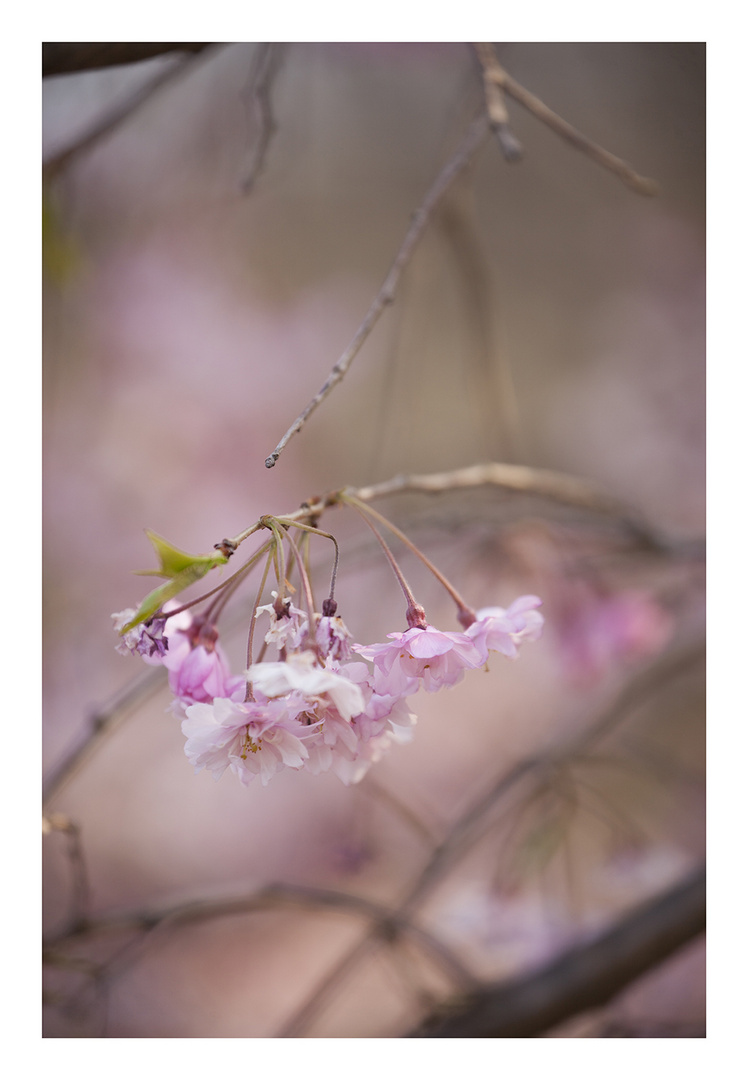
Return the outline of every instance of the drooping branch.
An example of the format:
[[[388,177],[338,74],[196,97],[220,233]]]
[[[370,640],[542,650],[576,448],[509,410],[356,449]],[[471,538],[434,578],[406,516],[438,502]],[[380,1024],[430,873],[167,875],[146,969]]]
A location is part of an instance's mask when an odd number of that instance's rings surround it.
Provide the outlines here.
[[[633,981],[665,960],[704,931],[706,923],[706,884],[704,867],[700,868],[664,894],[640,906],[594,940],[577,945],[537,972],[494,983],[437,1011],[407,1036],[419,1038],[527,1038],[540,1035],[564,1021],[587,1011],[605,1005]]]
[[[198,53],[212,43],[184,42],[178,43],[124,42],[42,42],[42,76],[47,77],[134,63],[171,52]]]
[[[308,418],[343,378],[386,307],[394,301],[400,278],[436,208],[446,192],[460,173],[469,165],[488,134],[489,126],[487,118],[482,115],[472,123],[458,148],[434,181],[421,204],[413,215],[410,226],[384,281],[350,343],[336,363],[322,387],[300,414],[265,461],[266,468],[273,468],[291,437],[300,431]]]

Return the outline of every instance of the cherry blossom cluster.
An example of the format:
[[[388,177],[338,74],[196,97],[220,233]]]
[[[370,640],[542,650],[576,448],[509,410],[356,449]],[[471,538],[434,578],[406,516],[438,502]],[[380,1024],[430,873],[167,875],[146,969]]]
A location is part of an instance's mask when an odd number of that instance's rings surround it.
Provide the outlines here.
[[[120,635],[118,651],[140,655],[146,663],[165,667],[186,742],[185,754],[196,770],[207,769],[217,779],[229,768],[246,786],[257,774],[265,785],[280,769],[305,770],[314,774],[332,771],[346,784],[357,783],[393,744],[410,741],[416,719],[407,699],[422,689],[430,693],[458,684],[468,669],[484,668],[492,651],[514,659],[521,643],[539,638],[543,623],[538,596],[521,596],[507,609],[491,606],[462,617],[464,632],[442,631],[426,622],[422,609],[412,607],[407,631],[390,633],[386,642],[356,645],[332,602],[327,600],[322,614],[306,612],[274,593],[274,602],[256,609],[254,619],[269,619],[264,636],[265,646],[277,649],[277,659],[254,662],[240,675],[232,674],[213,623],[167,601],[157,615],[137,624],[134,608],[112,615]]]

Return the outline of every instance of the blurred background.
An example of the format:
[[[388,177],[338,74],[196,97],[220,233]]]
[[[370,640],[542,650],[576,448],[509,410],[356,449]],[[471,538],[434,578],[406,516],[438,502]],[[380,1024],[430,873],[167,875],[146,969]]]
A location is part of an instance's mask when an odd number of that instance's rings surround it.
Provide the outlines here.
[[[488,490],[434,497],[400,496],[378,506],[411,535],[476,608],[535,592],[544,599],[545,634],[513,663],[500,658],[449,691],[411,701],[419,719],[413,743],[393,749],[356,788],[286,769],[264,788],[193,773],[161,683],[122,716],[48,806],[75,826],[45,836],[44,911],[53,954],[47,970],[46,1034],[51,1037],[394,1037],[405,1033],[456,988],[443,970],[400,941],[374,943],[324,992],[320,985],[367,929],[360,913],[311,903],[312,890],[328,889],[396,905],[474,800],[527,755],[540,755],[589,728],[637,681],[655,674],[604,744],[558,770],[537,769],[489,809],[422,901],[416,916],[476,978],[496,980],[530,970],[682,879],[703,856],[703,639],[705,47],[688,43],[509,43],[496,48],[508,72],[574,126],[660,185],[656,198],[639,196],[509,100],[510,123],[525,153],[510,165],[491,139],[443,200],[403,277],[396,303],[385,313],[343,381],[269,471],[263,461],[328,374],[368,310],[422,198],[483,101],[480,67],[465,44],[292,44],[272,47],[269,95],[276,127],[259,173],[246,191],[262,129],[254,90],[264,55],[259,45],[235,43],[44,79],[44,269],[45,773],[52,775],[99,714],[120,702],[145,665],[115,653],[110,613],[137,604],[150,586],[129,572],[154,565],[145,527],[189,551],[205,551],[266,513],[286,513],[321,491],[497,460],[572,473],[595,483],[650,522],[658,542],[645,544],[616,519]],[[555,1037],[703,1037],[704,943],[697,939],[605,1007],[548,1033]],[[404,626],[403,596],[360,523],[337,508],[321,523],[341,541],[340,611],[358,641],[379,641]],[[276,882],[299,887],[299,902],[154,930],[66,938],[72,920],[245,895]],[[402,563],[433,624],[458,630],[447,598],[407,554]],[[221,640],[240,671],[255,584],[226,611]],[[161,86],[93,146],[78,145],[93,127],[161,75]],[[686,657],[672,677],[655,677],[669,657]]]

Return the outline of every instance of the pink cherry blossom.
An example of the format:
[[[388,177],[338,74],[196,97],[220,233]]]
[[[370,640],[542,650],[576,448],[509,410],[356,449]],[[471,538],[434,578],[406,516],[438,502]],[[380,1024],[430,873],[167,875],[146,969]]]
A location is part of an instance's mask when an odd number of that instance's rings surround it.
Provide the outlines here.
[[[296,607],[287,599],[279,604],[277,592],[273,591],[274,603],[257,607],[257,615],[270,613],[271,625],[265,636],[265,641],[269,644],[274,645],[280,650],[285,648],[294,651],[301,649],[305,642],[308,632],[308,618],[304,611]]]
[[[588,590],[563,610],[559,618],[559,642],[569,680],[580,685],[590,685],[604,676],[608,670],[617,664],[631,662],[657,653],[672,636],[673,621],[668,612],[646,591],[632,590],[612,595],[601,595]]]
[[[294,690],[298,691],[311,701],[313,710],[317,704],[333,707],[344,720],[348,721],[364,709],[364,696],[358,683],[345,674],[321,665],[312,651],[291,654],[285,661],[256,663],[249,668],[247,676],[252,685],[268,698],[279,698]]]
[[[478,611],[476,621],[465,632],[475,641],[476,645],[486,656],[489,651],[497,651],[510,658],[516,658],[518,654],[518,646],[524,642],[537,640],[541,634],[545,618],[535,609],[543,603],[537,596],[523,595],[517,599],[506,609],[499,607],[486,607]]]
[[[317,621],[316,640],[322,656],[337,661],[344,662],[350,658],[352,651],[352,636],[342,619],[338,616],[319,616]]]
[[[231,674],[227,660],[220,646],[216,643],[211,650],[200,644],[185,651],[180,650],[179,658],[166,656],[163,662],[169,670],[169,683],[173,693],[183,707],[196,703],[209,703],[218,698],[242,698],[245,691],[245,681],[243,677]]]
[[[188,610],[169,617],[167,604],[164,612],[167,617],[163,633],[169,645],[163,656],[142,654],[145,662],[153,666],[163,666],[167,669],[170,688],[176,699],[172,706],[177,715],[184,715],[184,708],[195,703],[209,703],[220,697],[242,699],[245,691],[245,681],[242,676],[232,675],[226,655],[218,642],[218,634],[213,626],[193,617]]]
[[[390,643],[380,643],[369,646],[355,645],[356,652],[374,663],[374,689],[379,693],[401,698],[415,692],[421,683],[428,692],[455,685],[463,678],[465,669],[481,667],[485,662],[484,654],[467,633],[443,632],[428,624],[425,628],[414,627],[402,633],[389,633]]]
[[[308,730],[296,717],[304,703],[296,697],[281,701],[255,702],[239,702],[219,697],[213,702],[188,705],[181,732],[186,736],[185,753],[197,772],[206,767],[217,780],[229,767],[246,786],[258,774],[264,786],[280,770],[286,767],[300,769],[309,757],[303,740]]]
[[[119,636],[115,647],[116,651],[122,655],[136,654],[140,640],[142,623]],[[116,613],[112,613],[111,617],[114,621],[114,630],[118,632],[136,616],[136,609],[129,608]]]

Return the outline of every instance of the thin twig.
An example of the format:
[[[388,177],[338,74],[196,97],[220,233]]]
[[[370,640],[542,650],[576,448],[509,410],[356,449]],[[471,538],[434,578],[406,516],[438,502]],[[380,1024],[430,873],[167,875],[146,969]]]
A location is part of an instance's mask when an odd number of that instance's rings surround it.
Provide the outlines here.
[[[264,169],[267,152],[277,127],[273,113],[270,95],[273,83],[280,69],[282,58],[282,45],[275,43],[260,43],[254,53],[248,88],[249,102],[253,107],[257,126],[257,132],[251,150],[250,158],[245,177],[242,183],[242,191],[246,194],[250,192]]]
[[[481,116],[471,124],[461,144],[434,181],[421,204],[414,214],[409,229],[384,281],[352,340],[335,365],[320,390],[300,414],[282,438],[272,453],[265,461],[266,468],[273,467],[292,436],[299,432],[310,415],[326,398],[345,374],[386,307],[394,301],[399,280],[439,202],[458,175],[467,167],[486,138],[490,124],[485,116]]]
[[[678,949],[703,932],[706,924],[706,886],[705,869],[701,867],[667,892],[638,907],[597,938],[574,947],[539,971],[495,983],[468,997],[442,1007],[408,1036],[426,1038],[527,1038],[539,1035],[579,1013],[605,1005],[632,981],[666,959]]]
[[[479,55],[483,69],[486,86],[493,85],[511,97],[562,138],[603,167],[617,176],[628,186],[639,194],[651,196],[658,193],[658,185],[654,180],[640,176],[624,161],[603,148],[588,138],[552,110],[542,101],[513,79],[500,64],[491,45],[475,46],[481,51]]]
[[[498,63],[493,45],[486,43],[474,43],[473,48],[481,65],[482,70],[487,112],[491,123],[491,127],[496,137],[503,155],[508,162],[518,161],[523,156],[523,149],[509,125],[509,118],[502,88],[494,76]]]
[[[115,105],[96,120],[88,130],[63,149],[51,155],[43,164],[43,180],[50,183],[76,159],[90,151],[119,127],[147,102],[166,86],[174,83],[192,70],[199,60],[194,55],[181,56],[171,65],[143,83],[133,94]]]

